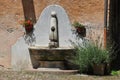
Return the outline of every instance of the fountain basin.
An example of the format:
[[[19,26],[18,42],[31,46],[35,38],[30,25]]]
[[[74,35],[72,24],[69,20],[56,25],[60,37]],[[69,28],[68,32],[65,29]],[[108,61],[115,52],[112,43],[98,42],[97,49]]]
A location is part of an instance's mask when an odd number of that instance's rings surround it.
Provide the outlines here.
[[[29,49],[31,60],[33,67],[34,68],[44,67],[45,68],[56,68],[65,69],[66,68],[65,65],[66,65],[65,62],[66,58],[70,58],[74,53],[73,49],[74,50],[73,48],[65,47],[55,48],[51,48],[39,46],[31,46],[33,47],[29,47]]]

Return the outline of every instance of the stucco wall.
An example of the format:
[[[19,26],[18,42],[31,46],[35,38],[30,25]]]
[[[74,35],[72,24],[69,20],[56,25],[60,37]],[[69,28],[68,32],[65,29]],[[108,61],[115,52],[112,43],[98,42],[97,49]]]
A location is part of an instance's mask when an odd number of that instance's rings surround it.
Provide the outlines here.
[[[16,41],[19,37],[23,35],[22,27],[19,23],[20,20],[24,20],[24,15],[22,7],[22,3],[21,0],[0,0],[0,46],[1,44],[0,51],[0,65],[4,65],[5,67],[9,67],[10,65],[11,56],[10,53],[11,47]],[[89,24],[96,27],[102,28],[103,26],[104,4],[104,0],[34,0],[35,12],[37,20],[38,19],[42,11],[46,6],[54,4],[57,4],[63,7],[66,11],[67,12],[71,22],[75,21],[75,20],[85,24]],[[99,28],[95,28],[94,31],[98,32],[102,32],[99,30],[100,31],[96,31]]]

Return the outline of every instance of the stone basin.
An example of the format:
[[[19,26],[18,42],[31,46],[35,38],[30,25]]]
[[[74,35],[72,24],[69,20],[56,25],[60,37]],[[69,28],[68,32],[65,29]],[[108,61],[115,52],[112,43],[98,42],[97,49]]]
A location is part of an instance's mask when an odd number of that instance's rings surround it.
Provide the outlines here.
[[[37,49],[35,50],[39,49],[43,49],[52,50],[56,49],[54,50],[58,50],[65,49],[63,50],[68,49],[74,49],[71,47],[61,47],[55,48],[51,48],[44,46],[30,46],[29,49]]]
[[[66,58],[70,58],[72,55],[73,53],[74,55],[74,51],[73,50],[75,49],[68,47],[62,47],[56,48],[52,48],[41,46],[33,46],[29,47],[29,49],[31,60],[33,67],[34,68],[42,68],[40,67],[49,68],[56,68],[65,69],[66,68],[65,65],[66,65],[65,62]]]

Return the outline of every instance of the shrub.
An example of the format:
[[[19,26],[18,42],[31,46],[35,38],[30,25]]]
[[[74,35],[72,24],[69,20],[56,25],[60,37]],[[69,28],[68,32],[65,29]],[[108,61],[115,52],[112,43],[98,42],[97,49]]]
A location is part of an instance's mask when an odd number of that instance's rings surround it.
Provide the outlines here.
[[[111,59],[110,56],[109,51],[105,49],[103,49],[99,47],[95,44],[94,43],[87,40],[83,40],[83,43],[70,41],[72,44],[75,50],[75,54],[72,59],[72,62],[78,65],[79,66],[79,70],[81,73],[84,72],[89,72],[90,71],[93,64],[95,63],[96,64],[105,63],[109,63]]]

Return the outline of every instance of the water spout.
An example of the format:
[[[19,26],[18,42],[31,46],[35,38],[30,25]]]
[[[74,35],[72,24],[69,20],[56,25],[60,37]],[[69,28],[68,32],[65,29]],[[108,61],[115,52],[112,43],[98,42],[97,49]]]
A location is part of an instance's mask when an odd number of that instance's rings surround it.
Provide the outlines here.
[[[49,48],[55,48],[59,47],[59,41],[58,28],[58,22],[57,15],[55,11],[52,11],[51,14],[50,26],[50,30],[49,39],[50,40],[49,44]]]

